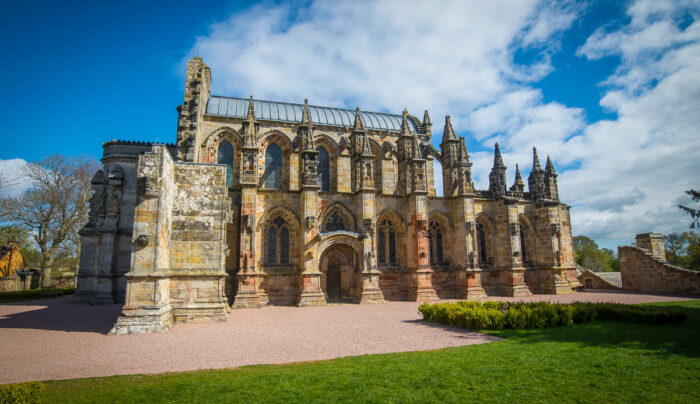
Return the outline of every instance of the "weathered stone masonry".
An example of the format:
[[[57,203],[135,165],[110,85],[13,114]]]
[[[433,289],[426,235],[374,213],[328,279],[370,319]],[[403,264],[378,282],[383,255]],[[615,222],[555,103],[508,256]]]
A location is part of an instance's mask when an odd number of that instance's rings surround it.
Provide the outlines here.
[[[91,220],[83,231],[83,245],[76,301],[93,302],[125,301],[123,313],[112,332],[118,333],[163,331],[178,321],[217,321],[226,319],[228,308],[258,307],[265,304],[318,305],[331,301],[378,303],[388,300],[433,300],[439,298],[477,298],[487,295],[523,296],[532,293],[569,293],[576,283],[568,206],[558,200],[557,176],[550,158],[542,170],[535,150],[527,190],[518,168],[513,187],[506,187],[506,169],[497,146],[488,190],[475,190],[465,139],[457,137],[447,116],[439,151],[431,145],[432,123],[426,110],[422,121],[406,112],[396,115],[257,100],[211,96],[211,73],[199,57],[188,63],[184,103],[179,110],[177,146],[109,141],[105,146],[104,169],[95,176]],[[442,164],[445,197],[437,197],[432,179],[435,160]]]

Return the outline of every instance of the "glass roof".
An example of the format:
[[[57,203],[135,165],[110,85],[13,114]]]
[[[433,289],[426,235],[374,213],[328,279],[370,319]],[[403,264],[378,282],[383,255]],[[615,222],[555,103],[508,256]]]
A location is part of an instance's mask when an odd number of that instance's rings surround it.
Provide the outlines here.
[[[304,104],[298,104],[260,100],[254,100],[255,116],[260,120],[300,123]],[[354,123],[355,110],[309,105],[311,119],[313,124],[344,127],[352,127]],[[207,115],[241,118],[246,118],[249,99],[217,96],[212,95],[209,100],[206,111]],[[361,117],[366,129],[399,132],[402,120],[402,115],[361,111]],[[418,130],[410,119],[408,120],[412,133]]]

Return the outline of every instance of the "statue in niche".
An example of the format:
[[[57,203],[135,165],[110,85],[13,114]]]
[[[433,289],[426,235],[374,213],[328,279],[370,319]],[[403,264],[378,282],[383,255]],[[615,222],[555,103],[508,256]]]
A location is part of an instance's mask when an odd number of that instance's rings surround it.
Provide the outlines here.
[[[107,200],[107,210],[106,208],[107,223],[110,225],[116,225],[119,218],[120,204],[122,193],[121,188],[113,185],[109,189],[109,194]]]

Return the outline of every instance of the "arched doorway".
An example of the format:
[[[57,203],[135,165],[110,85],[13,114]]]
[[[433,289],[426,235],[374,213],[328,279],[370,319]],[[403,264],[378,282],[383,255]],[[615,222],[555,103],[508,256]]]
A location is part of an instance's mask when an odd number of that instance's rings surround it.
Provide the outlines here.
[[[329,247],[324,253],[321,259],[320,269],[322,274],[321,279],[321,287],[328,302],[339,302],[352,301],[356,292],[356,257],[353,249],[349,246],[342,244]]]

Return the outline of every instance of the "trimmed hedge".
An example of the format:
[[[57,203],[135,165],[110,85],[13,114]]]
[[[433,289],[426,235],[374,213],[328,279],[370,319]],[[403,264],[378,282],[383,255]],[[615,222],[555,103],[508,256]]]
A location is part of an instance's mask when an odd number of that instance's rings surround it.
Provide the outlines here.
[[[6,301],[15,300],[13,299],[22,300],[41,299],[41,289],[32,289],[30,290],[26,290],[6,292],[0,292],[0,300]],[[63,290],[63,294],[73,294],[76,288],[72,287],[70,288],[56,288],[59,290]]]
[[[631,305],[607,303],[584,303],[556,304],[545,302],[524,302],[512,303],[493,301],[482,302],[461,301],[453,303],[423,304],[419,306],[419,310],[425,320],[472,330],[530,329],[555,327],[590,322],[594,320],[617,321],[652,324],[678,324],[686,321],[687,315],[680,311],[650,306]]]
[[[46,392],[46,386],[41,382],[28,382],[24,383],[0,385],[0,403],[24,404],[37,403],[43,402],[43,399]]]

